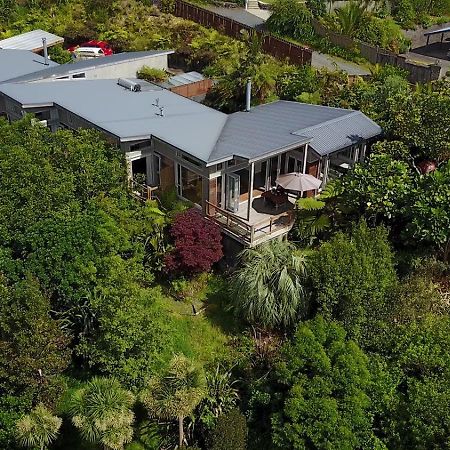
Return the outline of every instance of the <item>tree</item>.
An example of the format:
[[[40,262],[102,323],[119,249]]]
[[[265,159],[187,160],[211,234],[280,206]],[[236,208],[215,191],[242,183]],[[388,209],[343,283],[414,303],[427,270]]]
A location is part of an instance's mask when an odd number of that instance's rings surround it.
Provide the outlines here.
[[[325,449],[336,448],[357,449],[364,448],[371,449],[384,447],[374,435],[372,429],[371,401],[368,395],[371,380],[367,365],[367,358],[359,347],[352,341],[347,338],[344,329],[335,322],[326,322],[320,315],[316,319],[300,324],[291,342],[286,343],[282,351],[282,361],[278,367],[276,376],[284,391],[282,409],[273,416],[273,442],[277,448]]]
[[[306,296],[303,286],[305,270],[305,261],[303,256],[297,252],[292,244],[276,240],[272,240],[268,243],[243,251],[240,256],[241,266],[233,276],[231,290],[231,300],[230,307],[238,317],[243,318],[253,324],[268,328],[284,328],[292,326],[306,312]]]
[[[450,416],[447,405],[450,398],[450,321],[446,315],[437,316],[427,313],[417,320],[398,325],[391,323],[380,329],[380,338],[377,352],[385,360],[384,377],[377,374],[379,389],[374,396],[378,405],[378,420],[381,432],[388,447],[403,450],[412,448],[420,450],[449,448],[448,437],[450,433]]]
[[[403,212],[409,220],[406,229],[405,237],[411,237],[415,240],[430,243],[434,245],[442,252],[444,260],[448,261],[450,253],[450,208],[449,204],[450,196],[450,162],[448,162],[432,173],[420,177],[417,189],[415,190],[410,202],[404,207]]]
[[[40,404],[30,412],[30,413],[19,420],[16,425],[17,439],[21,446],[29,448],[39,448],[39,450],[43,450],[46,448],[57,438],[62,422],[61,418],[54,416],[44,405]]]
[[[320,248],[309,257],[308,270],[313,292],[312,296],[319,310],[326,318],[338,320],[342,323],[352,339],[356,340],[362,345],[368,345],[372,337],[377,337],[377,322],[383,319],[383,315],[386,308],[387,297],[396,285],[397,277],[394,268],[394,256],[387,238],[387,230],[382,227],[370,229],[363,220],[352,229],[349,235],[338,233],[330,240],[322,244]]]
[[[272,6],[272,13],[266,24],[269,30],[276,34],[287,36],[306,42],[311,41],[314,36],[314,30],[312,26],[312,13],[301,3],[291,0],[277,0]]]
[[[69,340],[61,331],[56,321],[50,318],[50,304],[48,299],[43,296],[36,281],[28,279],[9,286],[6,280],[0,278],[0,395],[29,396],[34,400],[50,404],[54,402],[59,395],[61,388],[58,376],[68,367],[70,360],[70,354],[68,348]]]
[[[368,19],[366,14],[367,4],[353,0],[348,3],[344,6],[340,8],[335,11],[340,31],[344,34],[350,36],[354,36],[357,32],[364,20]]]
[[[165,259],[166,269],[169,272],[178,271],[182,273],[190,274],[203,272],[211,270],[212,265],[220,260],[223,255],[221,241],[221,232],[217,225],[205,219],[201,215],[196,209],[193,208],[176,215],[172,224],[170,231],[171,236],[174,242],[174,248],[171,252],[167,254]]]
[[[208,448],[211,450],[247,450],[247,437],[248,431],[245,416],[236,408],[234,408],[227,413],[219,417],[216,425],[209,437],[209,444]]]
[[[138,389],[143,387],[147,379],[154,375],[164,367],[170,359],[175,349],[176,326],[167,313],[160,305],[162,296],[159,288],[150,289],[143,289],[130,280],[125,267],[124,271],[119,271],[103,286],[97,289],[95,296],[90,299],[90,308],[95,318],[95,325],[91,332],[82,336],[75,350],[77,355],[92,369],[106,376],[114,376],[126,387]]]
[[[100,444],[106,449],[117,450],[123,449],[124,445],[132,441],[134,416],[132,409],[134,402],[134,397],[132,393],[122,388],[119,382],[113,378],[104,378],[96,377],[86,383],[86,386],[74,392],[69,408],[73,424],[80,432],[82,438],[89,442]]]
[[[406,204],[413,187],[413,181],[408,163],[397,160],[385,153],[373,153],[364,164],[358,164],[341,179],[337,182],[342,190],[341,202],[348,208],[358,212],[362,212],[374,223],[378,223],[381,219],[390,220],[397,218],[401,211],[401,207]]]
[[[179,355],[174,357],[167,370],[163,375],[154,378],[150,381],[146,390],[142,393],[141,400],[149,414],[151,418],[171,420],[177,419],[178,423],[179,437],[178,443],[181,448],[186,442],[184,430],[184,419],[192,413],[205,396],[205,382],[203,373],[187,358]]]

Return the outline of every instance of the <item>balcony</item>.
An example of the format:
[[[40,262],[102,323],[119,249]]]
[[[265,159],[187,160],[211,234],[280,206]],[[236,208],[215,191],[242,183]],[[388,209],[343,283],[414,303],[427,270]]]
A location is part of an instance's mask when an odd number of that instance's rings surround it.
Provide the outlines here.
[[[260,197],[253,200],[249,219],[247,219],[247,202],[241,203],[239,212],[235,213],[225,210],[207,201],[206,204],[206,214],[208,218],[218,224],[224,232],[237,240],[247,247],[253,247],[280,236],[287,234],[291,229],[295,220],[294,200],[290,198],[288,204],[281,206],[277,209],[266,205],[263,198]]]

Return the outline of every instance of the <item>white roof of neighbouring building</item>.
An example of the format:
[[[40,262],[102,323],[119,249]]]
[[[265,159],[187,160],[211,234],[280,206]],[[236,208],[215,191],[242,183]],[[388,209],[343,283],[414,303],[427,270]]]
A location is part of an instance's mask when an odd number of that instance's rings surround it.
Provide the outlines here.
[[[7,49],[26,50],[36,52],[43,50],[43,44],[42,39],[46,38],[47,47],[50,47],[64,42],[64,38],[48,32],[38,29],[11,37],[0,41],[0,49]]]
[[[47,65],[45,65],[45,61],[43,57],[32,52],[24,50],[0,49],[0,83],[10,79],[44,70],[58,66],[58,64],[49,60]]]

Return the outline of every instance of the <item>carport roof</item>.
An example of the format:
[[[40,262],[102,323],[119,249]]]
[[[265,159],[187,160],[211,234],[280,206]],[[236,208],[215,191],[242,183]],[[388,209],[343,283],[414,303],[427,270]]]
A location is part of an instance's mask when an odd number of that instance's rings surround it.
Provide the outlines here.
[[[37,52],[43,50],[43,44],[42,39],[46,37],[46,43],[48,47],[63,43],[64,42],[64,38],[42,30],[39,29],[17,35],[0,41],[0,48],[5,49],[27,50]]]

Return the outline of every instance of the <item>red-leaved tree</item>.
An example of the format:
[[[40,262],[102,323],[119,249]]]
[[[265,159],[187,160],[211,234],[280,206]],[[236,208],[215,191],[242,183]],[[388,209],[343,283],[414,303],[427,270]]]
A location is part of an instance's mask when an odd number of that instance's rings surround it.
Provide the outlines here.
[[[165,256],[165,265],[167,272],[181,272],[185,274],[191,274],[209,271],[214,263],[218,261],[222,258],[223,254],[221,242],[221,233],[219,227],[215,224],[203,217],[198,210],[193,208],[178,214],[175,217],[170,230],[170,234],[174,242],[174,249]]]

